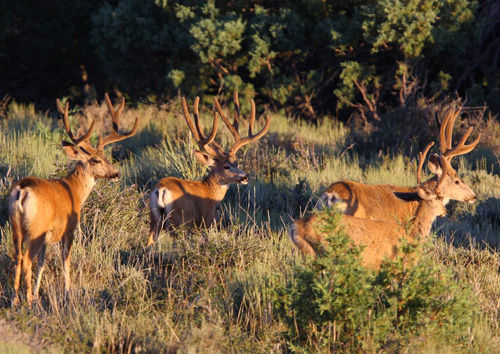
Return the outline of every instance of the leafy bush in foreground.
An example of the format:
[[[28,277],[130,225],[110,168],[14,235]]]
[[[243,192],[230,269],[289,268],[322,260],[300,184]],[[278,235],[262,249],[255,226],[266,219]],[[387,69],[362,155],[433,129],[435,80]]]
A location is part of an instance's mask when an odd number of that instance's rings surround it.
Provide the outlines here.
[[[326,350],[397,350],[399,346],[417,339],[433,340],[459,347],[465,344],[475,317],[477,304],[471,297],[470,290],[459,285],[447,270],[434,264],[421,248],[413,245],[404,245],[398,250],[401,256],[392,262],[386,261],[379,272],[375,273],[362,267],[360,256],[361,247],[355,246],[345,233],[335,231],[340,216],[331,210],[318,213],[324,221],[321,231],[326,235],[324,249],[321,255],[313,259],[308,259],[296,265],[292,278],[285,284],[276,289],[274,303],[277,316],[285,322],[291,349],[295,351]],[[405,259],[413,251],[424,254],[415,265],[409,266]]]

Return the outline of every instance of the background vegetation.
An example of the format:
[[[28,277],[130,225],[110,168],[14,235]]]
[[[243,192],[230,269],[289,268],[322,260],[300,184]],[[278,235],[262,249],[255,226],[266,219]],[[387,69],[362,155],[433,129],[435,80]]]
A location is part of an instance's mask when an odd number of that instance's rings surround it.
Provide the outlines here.
[[[370,152],[350,147],[353,132],[339,124],[326,121],[317,126],[300,121],[292,122],[282,115],[274,115],[269,133],[258,143],[240,152],[240,166],[252,174],[249,186],[232,186],[219,210],[220,222],[208,231],[182,234],[175,242],[163,233],[158,244],[150,253],[145,247],[148,231],[148,211],[144,202],[152,185],[163,176],[202,177],[205,171],[192,157],[193,142],[181,121],[179,107],[173,105],[169,113],[153,105],[129,109],[123,117],[129,126],[137,115],[141,117],[139,133],[109,150],[123,174],[122,183],[99,182],[83,209],[81,228],[76,237],[72,257],[72,278],[74,287],[69,300],[65,302],[59,248],[52,245],[47,252],[47,267],[42,284],[40,307],[11,309],[13,271],[11,230],[7,218],[5,198],[13,182],[26,175],[53,177],[64,175],[71,169],[59,146],[64,133],[60,120],[27,106],[10,103],[7,119],[0,121],[0,238],[0,316],[22,331],[36,337],[36,347],[57,351],[121,351],[152,352],[228,351],[256,352],[358,350],[377,351],[429,350],[479,352],[500,350],[500,306],[499,246],[500,226],[500,179],[484,156],[474,155],[456,161],[457,170],[478,195],[477,204],[449,203],[449,215],[435,223],[436,232],[425,250],[422,263],[413,269],[402,269],[402,263],[389,265],[376,275],[360,268],[355,251],[338,235],[333,238],[332,251],[341,261],[331,263],[331,252],[315,263],[301,260],[284,232],[292,217],[298,217],[332,181],[346,178],[371,183],[415,184],[415,152],[406,154]],[[82,107],[84,114],[96,118],[98,132],[110,128],[102,122],[109,119],[105,105]],[[232,137],[222,128],[217,139],[229,145]],[[83,115],[75,114],[70,117],[74,124],[84,120]]]
[[[418,94],[436,100],[456,91],[473,106],[487,104],[496,112],[499,108],[499,19],[500,7],[495,0],[379,0],[337,1],[308,0],[292,1],[249,1],[77,0],[70,3],[48,0],[41,9],[28,1],[0,4],[0,95],[7,93],[18,99],[47,106],[52,104],[52,98],[68,94],[83,101],[93,97],[94,92],[117,89],[134,101],[143,100],[158,101],[182,93],[189,96],[204,94],[208,101],[215,94],[229,97],[235,88],[245,95],[257,96],[259,101],[274,110],[283,109],[290,115],[315,119],[330,115],[346,121],[354,112],[363,121],[377,123],[385,112],[396,106],[406,107]]]

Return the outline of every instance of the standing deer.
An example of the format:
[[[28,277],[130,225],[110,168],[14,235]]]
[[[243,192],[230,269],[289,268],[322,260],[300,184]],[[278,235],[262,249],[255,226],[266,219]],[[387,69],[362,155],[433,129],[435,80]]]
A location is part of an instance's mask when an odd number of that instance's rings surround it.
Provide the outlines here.
[[[342,228],[348,237],[352,240],[354,244],[364,246],[361,255],[363,265],[368,268],[378,270],[384,258],[394,258],[396,248],[401,244],[403,237],[407,237],[410,242],[415,242],[419,236],[419,241],[424,241],[430,232],[432,224],[436,217],[447,213],[443,202],[445,198],[449,198],[449,189],[451,185],[448,180],[451,178],[448,172],[449,165],[445,156],[441,154],[440,158],[443,168],[443,172],[432,186],[420,184],[422,166],[428,151],[434,143],[428,145],[423,153],[419,153],[419,165],[417,171],[417,181],[416,192],[418,196],[416,211],[408,225],[388,221],[374,220],[359,218],[348,215],[342,215],[338,227]],[[302,254],[315,256],[321,247],[323,236],[317,229],[324,221],[315,214],[313,214],[301,220],[297,220],[289,230],[289,236],[292,242],[298,247]]]
[[[167,229],[171,226],[178,226],[184,224],[195,226],[204,225],[208,227],[214,223],[216,208],[224,198],[230,183],[248,184],[248,175],[239,168],[236,159],[236,152],[244,146],[257,141],[266,134],[270,125],[270,116],[266,115],[266,120],[263,129],[254,135],[253,131],[256,111],[254,101],[251,99],[251,113],[249,119],[248,137],[241,138],[238,131],[240,116],[240,109],[237,91],[234,95],[235,111],[232,125],[215,97],[214,100],[214,114],[212,130],[208,136],[204,134],[200,126],[198,109],[199,97],[194,100],[194,124],[189,113],[185,98],[181,98],[184,118],[200,149],[194,151],[195,158],[202,164],[211,167],[210,172],[202,181],[190,181],[173,177],[164,178],[157,183],[150,195],[150,234],[146,245],[151,246],[156,242],[161,229]],[[217,132],[217,112],[236,140],[228,153],[214,140]]]
[[[76,167],[67,177],[55,179],[43,179],[35,177],[26,177],[17,182],[12,188],[8,200],[8,210],[15,248],[14,255],[16,262],[14,283],[15,297],[13,301],[13,306],[19,302],[19,291],[21,271],[24,271],[28,306],[32,304],[33,298],[31,281],[33,260],[38,255],[37,276],[34,295],[37,300],[44,266],[46,246],[61,241],[61,249],[64,272],[65,290],[68,295],[70,288],[70,255],[75,228],[80,220],[81,208],[96,183],[96,179],[103,178],[117,180],[120,176],[120,172],[105,158],[104,147],[109,144],[123,140],[135,134],[138,127],[138,118],[129,133],[123,134],[119,133],[119,119],[125,103],[123,98],[118,110],[114,109],[108,94],[104,95],[112,117],[113,131],[105,137],[100,136],[96,147],[92,146],[89,141],[93,132],[95,120],[92,122],[87,132],[74,137],[70,127],[68,117],[69,105],[67,101],[64,107],[58,99],[57,106],[63,117],[64,126],[71,142],[63,141],[63,150],[70,159],[78,161]],[[23,243],[26,247],[23,253]]]
[[[395,221],[403,221],[414,214],[419,204],[416,187],[405,187],[385,184],[377,185],[370,185],[349,181],[341,181],[333,184],[327,188],[318,201],[317,208],[320,209],[324,206],[330,207],[335,205],[343,214],[376,220]],[[445,166],[448,176],[444,181],[445,185],[443,187],[447,192],[442,202],[446,205],[450,199],[472,203],[476,200],[476,196],[472,189],[461,180],[451,165],[451,161],[454,156],[467,154],[475,148],[479,142],[480,137],[470,144],[464,145],[473,129],[469,128],[456,147],[452,149],[452,134],[454,122],[460,113],[460,109],[450,110],[446,113],[440,128],[439,137],[441,156],[434,154],[430,156],[428,163],[429,170],[437,175],[423,183],[424,187],[432,189],[442,174]]]

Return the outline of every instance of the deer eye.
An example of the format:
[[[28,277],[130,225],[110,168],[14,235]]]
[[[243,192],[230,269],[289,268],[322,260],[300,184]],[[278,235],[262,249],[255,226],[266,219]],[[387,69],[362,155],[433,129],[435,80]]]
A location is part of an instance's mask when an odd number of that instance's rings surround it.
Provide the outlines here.
[[[102,161],[94,158],[93,158],[89,161],[93,164],[100,164],[101,162]]]
[[[456,185],[459,185],[460,183],[459,179],[458,181],[457,179],[455,182]]]
[[[229,165],[225,165],[224,168],[225,170],[229,170],[230,168],[230,166]]]

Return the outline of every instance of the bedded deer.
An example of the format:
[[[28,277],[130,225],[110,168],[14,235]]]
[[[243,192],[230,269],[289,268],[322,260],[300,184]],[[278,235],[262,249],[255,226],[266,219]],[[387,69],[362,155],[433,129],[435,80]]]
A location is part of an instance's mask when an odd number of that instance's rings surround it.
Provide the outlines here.
[[[405,187],[386,184],[371,185],[350,181],[339,181],[328,187],[318,200],[317,208],[336,206],[343,214],[376,220],[395,221],[403,221],[414,214],[419,204],[416,187]],[[451,161],[454,156],[467,154],[475,148],[479,142],[480,137],[470,144],[464,145],[473,129],[469,128],[456,147],[452,149],[452,131],[456,119],[460,113],[460,109],[456,110],[450,110],[446,113],[440,128],[439,137],[441,156],[434,154],[430,156],[428,163],[429,170],[436,175],[422,184],[428,188],[432,188],[440,177],[445,165],[448,176],[445,180],[443,188],[448,191],[442,202],[446,205],[450,199],[472,203],[476,200],[476,196],[472,189],[461,180],[451,165]]]
[[[238,167],[236,152],[244,146],[257,141],[266,134],[270,125],[270,116],[266,115],[265,125],[257,134],[253,133],[256,112],[255,103],[251,99],[251,111],[249,119],[248,136],[242,139],[238,131],[240,116],[240,109],[237,91],[234,96],[235,111],[233,124],[231,123],[215,97],[214,100],[214,115],[212,129],[208,137],[204,134],[199,121],[199,96],[194,100],[194,123],[189,113],[185,98],[182,98],[183,116],[194,138],[198,143],[200,150],[195,150],[194,155],[198,162],[211,168],[207,176],[201,181],[191,181],[173,177],[166,177],[159,181],[151,192],[149,201],[150,207],[150,233],[147,244],[149,246],[153,245],[157,240],[160,230],[185,224],[192,226],[199,226],[203,225],[208,227],[214,223],[216,208],[224,198],[230,183],[248,184],[248,175]],[[227,153],[214,139],[218,128],[217,113],[221,116],[223,121],[232,134],[235,141]]]
[[[395,251],[405,236],[409,242],[424,241],[430,232],[432,224],[436,217],[444,215],[446,211],[443,200],[449,197],[449,183],[450,176],[448,172],[449,165],[444,155],[440,156],[443,172],[432,186],[421,184],[421,170],[428,151],[434,143],[430,143],[423,152],[419,154],[419,165],[417,171],[417,182],[416,191],[418,199],[415,213],[407,225],[394,222],[359,218],[343,214],[337,227],[342,228],[347,236],[352,240],[354,244],[364,246],[361,255],[363,265],[368,268],[378,270],[384,258],[390,259],[395,257]],[[294,245],[298,247],[302,254],[306,255],[315,256],[321,248],[323,236],[319,229],[323,221],[317,214],[312,214],[301,220],[297,220],[289,230],[289,236]]]
[[[90,127],[86,133],[73,135],[68,119],[69,103],[64,106],[57,99],[57,107],[63,118],[64,126],[71,142],[62,141],[63,150],[70,159],[77,161],[76,168],[66,177],[55,179],[43,179],[35,177],[26,177],[17,182],[13,187],[8,198],[8,210],[15,248],[14,255],[16,262],[14,283],[15,297],[13,301],[13,306],[19,302],[19,293],[21,269],[24,273],[27,301],[30,306],[33,300],[31,280],[32,276],[32,261],[38,256],[37,278],[34,293],[37,300],[44,266],[46,246],[60,241],[64,272],[65,290],[68,295],[70,288],[70,256],[75,227],[79,224],[81,208],[96,183],[96,179],[118,179],[120,175],[119,171],[105,158],[104,147],[109,144],[123,140],[135,134],[139,125],[137,118],[131,131],[124,134],[118,133],[120,116],[125,104],[124,98],[116,111],[106,93],[105,98],[112,117],[113,131],[105,137],[99,136],[97,146],[93,147],[89,141],[93,132],[95,120],[91,123]],[[23,243],[26,248],[23,253]]]

